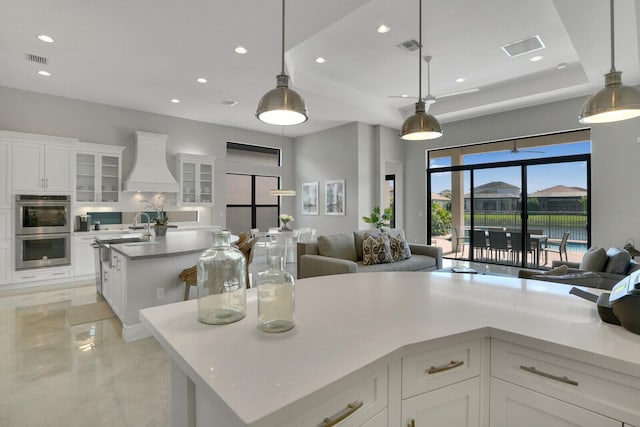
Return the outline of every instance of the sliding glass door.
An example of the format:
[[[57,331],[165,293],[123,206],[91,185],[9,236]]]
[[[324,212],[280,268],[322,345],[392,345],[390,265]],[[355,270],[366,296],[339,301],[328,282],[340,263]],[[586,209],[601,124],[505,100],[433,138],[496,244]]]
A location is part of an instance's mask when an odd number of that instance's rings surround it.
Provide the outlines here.
[[[558,259],[579,260],[590,241],[589,214],[589,154],[560,157],[517,160],[473,165],[441,166],[427,170],[429,187],[427,200],[431,206],[429,214],[429,238],[432,243],[442,246],[446,257],[516,266],[539,268],[551,265],[552,261]]]

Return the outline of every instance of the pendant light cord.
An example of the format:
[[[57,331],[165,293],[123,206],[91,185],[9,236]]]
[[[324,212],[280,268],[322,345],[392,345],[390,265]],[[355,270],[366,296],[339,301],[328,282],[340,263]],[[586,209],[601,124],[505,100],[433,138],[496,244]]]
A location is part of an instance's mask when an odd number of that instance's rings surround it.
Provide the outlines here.
[[[423,100],[422,95],[422,0],[419,0],[419,59],[419,94],[418,101],[420,102]]]
[[[281,74],[285,75],[285,0],[282,0],[282,38],[281,42],[282,46],[281,65]]]
[[[610,0],[610,17],[611,39],[611,72],[615,72],[615,44],[614,39],[615,41],[614,19],[614,0]]]

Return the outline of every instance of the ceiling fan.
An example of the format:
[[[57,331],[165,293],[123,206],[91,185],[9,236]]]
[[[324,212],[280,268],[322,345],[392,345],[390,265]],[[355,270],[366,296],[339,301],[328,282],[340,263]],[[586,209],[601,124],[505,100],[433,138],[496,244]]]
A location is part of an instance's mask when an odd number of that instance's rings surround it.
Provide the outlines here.
[[[516,140],[513,140],[513,148],[509,150],[511,154],[526,153],[536,153],[543,154],[546,152],[544,151],[533,150],[527,149],[518,149],[516,144]]]
[[[431,94],[430,89],[430,62],[432,57],[428,55],[423,58],[426,63],[427,61],[427,84],[428,90],[427,96],[422,99],[426,105],[427,111],[430,105],[435,103],[437,99],[461,95],[471,93],[477,92],[481,89],[477,88],[473,88],[449,93],[440,95],[436,97]],[[417,99],[418,97],[406,95],[388,95],[388,98],[411,99]]]

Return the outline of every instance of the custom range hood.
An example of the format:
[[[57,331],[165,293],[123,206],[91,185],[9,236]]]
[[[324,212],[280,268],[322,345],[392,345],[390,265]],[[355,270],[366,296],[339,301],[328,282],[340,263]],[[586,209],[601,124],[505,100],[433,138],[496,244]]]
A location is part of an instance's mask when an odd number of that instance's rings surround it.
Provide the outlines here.
[[[167,135],[136,131],[136,154],[134,166],[131,172],[123,184],[123,191],[138,192],[156,192],[175,193],[179,191],[178,184],[168,168],[166,160],[166,145]]]

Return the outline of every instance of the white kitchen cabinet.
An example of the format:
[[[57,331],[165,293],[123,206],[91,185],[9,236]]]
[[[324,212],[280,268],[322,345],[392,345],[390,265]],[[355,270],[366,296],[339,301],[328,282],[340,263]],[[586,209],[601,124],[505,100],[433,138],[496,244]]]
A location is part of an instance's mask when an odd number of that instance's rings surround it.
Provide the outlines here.
[[[13,203],[12,196],[12,173],[11,150],[11,145],[7,142],[0,141],[0,209],[5,208],[11,208]]]
[[[176,161],[176,169],[179,180],[179,186],[178,203],[181,205],[198,205],[213,206],[214,171],[215,157],[189,154],[185,153],[178,153],[175,155]]]
[[[618,372],[601,363],[595,364],[587,363],[559,354],[552,350],[539,347],[533,348],[492,338],[491,349],[491,376],[545,395],[562,402],[613,418],[623,421],[636,424],[640,417],[640,378]]]
[[[73,176],[72,147],[52,144],[18,142],[13,145],[13,189],[17,192],[68,193],[72,191]]]
[[[95,258],[94,249],[92,245],[95,240],[95,234],[74,233],[73,242],[73,246],[72,261],[74,276],[80,276],[95,275]]]
[[[402,400],[402,415],[403,425],[419,427],[434,426],[461,427],[478,427],[480,423],[480,378],[476,377],[406,399]]]
[[[542,426],[565,427],[622,427],[623,423],[610,418],[545,395],[495,378],[491,378],[491,427],[538,427]],[[451,425],[449,424],[435,424],[439,425]]]
[[[77,146],[76,159],[76,186],[75,199],[78,204],[106,205],[117,204],[120,200],[120,194],[122,178],[121,164],[122,160],[122,153],[125,147],[79,142]]]
[[[13,267],[13,257],[12,259],[14,241],[10,232],[11,228],[11,221],[13,210],[9,209],[0,209],[0,284],[8,283],[11,281],[14,268]]]
[[[109,299],[106,298],[115,314],[123,321],[125,307],[124,290],[124,282],[126,275],[127,260],[123,255],[112,251],[111,254],[111,267],[109,277]]]

